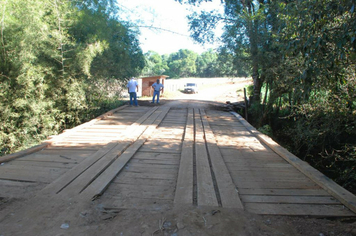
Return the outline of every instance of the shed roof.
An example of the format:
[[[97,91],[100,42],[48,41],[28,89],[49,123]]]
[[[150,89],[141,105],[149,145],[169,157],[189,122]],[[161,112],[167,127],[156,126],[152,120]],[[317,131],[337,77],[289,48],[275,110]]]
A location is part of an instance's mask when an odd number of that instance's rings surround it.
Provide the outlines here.
[[[145,79],[155,79],[166,78],[170,76],[164,75],[159,75],[161,76],[155,76],[145,77],[141,78],[144,80]]]

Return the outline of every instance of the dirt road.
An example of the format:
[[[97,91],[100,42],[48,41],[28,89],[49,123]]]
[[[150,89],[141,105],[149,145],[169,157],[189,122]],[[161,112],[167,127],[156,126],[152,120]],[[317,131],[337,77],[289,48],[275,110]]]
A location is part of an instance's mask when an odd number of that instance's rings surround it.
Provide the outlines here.
[[[93,201],[87,200],[83,202],[81,197],[77,197],[73,192],[81,192],[74,187],[79,185],[81,181],[68,183],[71,190],[64,191],[60,194],[52,195],[45,187],[45,179],[38,184],[30,185],[28,189],[17,189],[17,193],[11,193],[11,188],[0,187],[0,236],[17,235],[124,235],[250,235],[313,235],[317,236],[340,235],[347,236],[356,235],[356,228],[355,219],[350,218],[334,219],[323,219],[304,217],[295,217],[260,215],[249,213],[243,210],[222,208],[217,206],[204,207],[200,206],[172,207],[173,206],[143,208],[137,207],[108,207],[104,204],[107,197]],[[234,101],[241,99],[233,93],[242,86],[238,83],[204,88],[197,94],[181,94],[176,100],[162,100],[160,107],[173,107],[177,109],[170,115],[173,120],[175,112],[179,112],[179,108],[208,108],[217,102]],[[155,193],[152,189],[143,189],[141,195]],[[172,146],[170,163],[174,163],[175,154]],[[109,188],[107,191],[117,195],[115,199],[120,199],[120,194]],[[146,106],[153,107],[148,102],[141,101],[142,110]],[[142,169],[139,163],[132,163],[132,165]],[[127,173],[125,181],[130,181],[131,177]],[[115,185],[125,184],[114,180]],[[127,204],[137,204],[129,199]],[[171,184],[168,179],[166,186]],[[180,133],[178,125],[176,131]],[[7,186],[3,182],[1,186]]]

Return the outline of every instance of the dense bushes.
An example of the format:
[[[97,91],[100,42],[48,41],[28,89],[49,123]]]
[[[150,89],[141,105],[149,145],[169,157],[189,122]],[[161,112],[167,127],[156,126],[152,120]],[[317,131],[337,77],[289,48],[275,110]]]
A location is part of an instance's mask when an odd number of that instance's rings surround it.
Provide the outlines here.
[[[0,75],[0,149],[0,155],[7,154],[29,146],[51,135],[89,119],[115,106],[119,105],[118,96],[122,79],[138,75],[144,66],[144,58],[137,39],[137,34],[112,17],[117,11],[111,1],[94,1],[88,0],[78,1],[44,0],[25,1],[21,0],[7,0],[1,6]]]

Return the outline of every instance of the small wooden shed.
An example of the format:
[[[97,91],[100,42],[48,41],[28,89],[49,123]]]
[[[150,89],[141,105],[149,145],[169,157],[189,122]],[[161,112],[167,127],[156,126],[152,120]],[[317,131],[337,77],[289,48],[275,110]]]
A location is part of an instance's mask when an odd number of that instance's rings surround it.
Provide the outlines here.
[[[142,96],[152,96],[153,94],[153,90],[151,86],[159,79],[161,84],[163,84],[164,87],[165,79],[170,76],[163,75],[159,75],[161,76],[143,77],[142,80]]]

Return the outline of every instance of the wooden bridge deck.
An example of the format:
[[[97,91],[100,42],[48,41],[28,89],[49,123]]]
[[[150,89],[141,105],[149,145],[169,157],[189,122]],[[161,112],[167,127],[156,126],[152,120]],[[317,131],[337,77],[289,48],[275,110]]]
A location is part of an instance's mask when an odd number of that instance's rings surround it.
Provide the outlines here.
[[[355,196],[348,192],[253,129],[240,116],[228,112],[206,109],[161,106],[157,107],[128,107],[124,106],[102,117],[75,128],[55,137],[40,148],[26,151],[19,158],[4,157],[0,160],[10,160],[0,165],[0,197],[22,197],[24,193],[47,194],[69,199],[74,198],[84,201],[96,201],[108,208],[165,209],[184,205],[211,206],[229,208],[239,208],[252,213],[278,215],[343,216],[355,216],[356,206]]]

